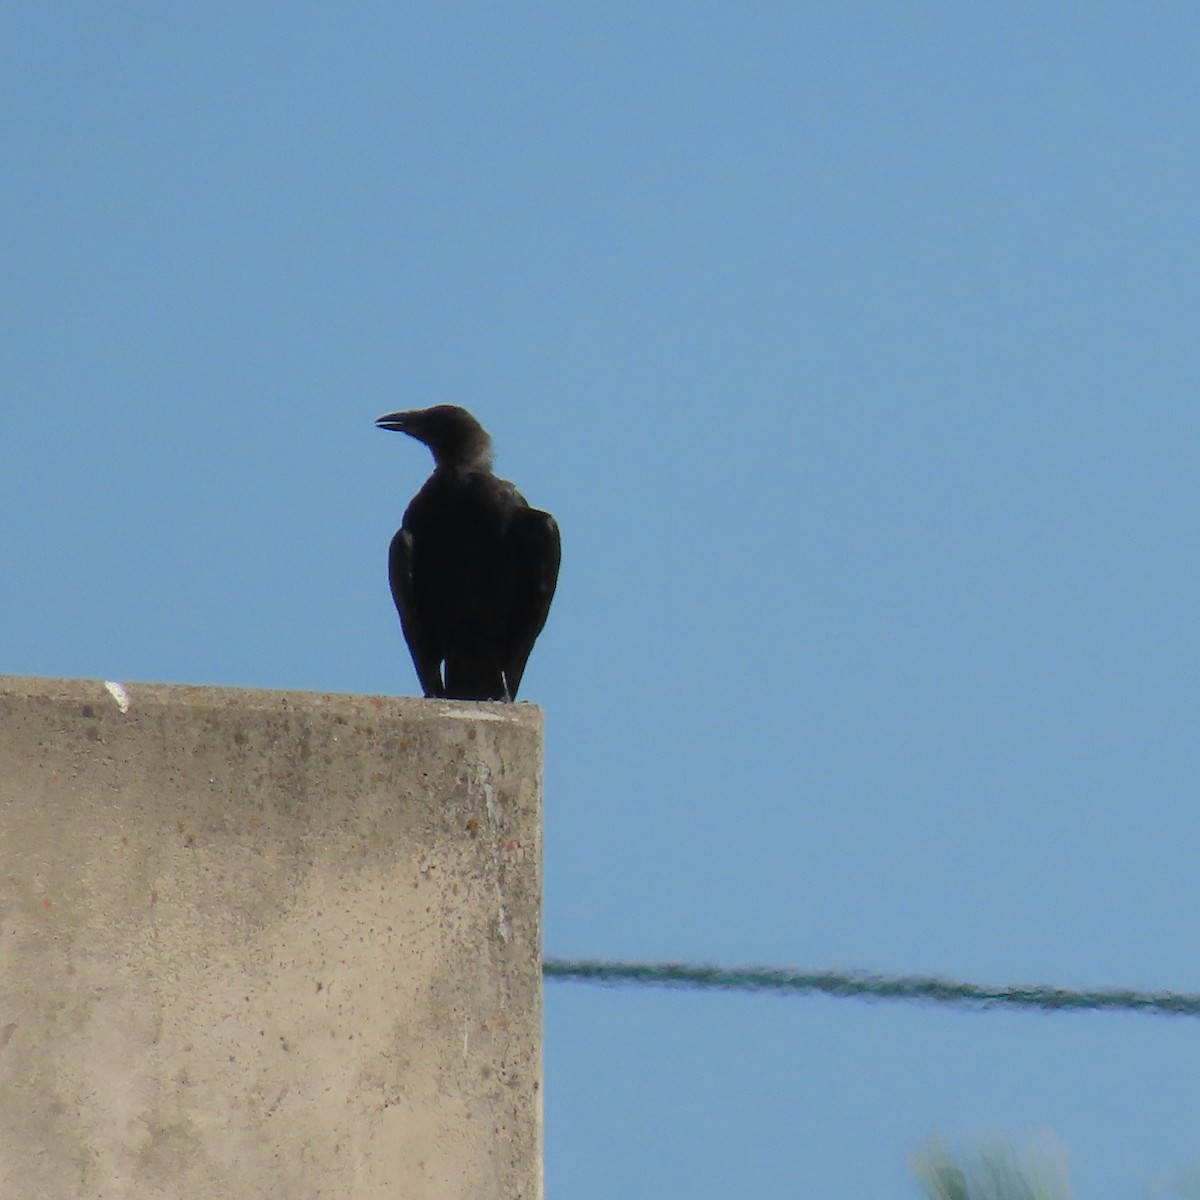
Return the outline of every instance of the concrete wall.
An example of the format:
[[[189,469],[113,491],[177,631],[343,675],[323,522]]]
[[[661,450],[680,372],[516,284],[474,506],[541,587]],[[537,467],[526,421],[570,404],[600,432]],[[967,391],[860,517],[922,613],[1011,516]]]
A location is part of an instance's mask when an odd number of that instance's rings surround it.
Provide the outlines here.
[[[541,715],[537,708],[353,696],[0,678],[0,1195],[7,1200],[287,1199],[511,1200],[540,1197],[540,849]]]

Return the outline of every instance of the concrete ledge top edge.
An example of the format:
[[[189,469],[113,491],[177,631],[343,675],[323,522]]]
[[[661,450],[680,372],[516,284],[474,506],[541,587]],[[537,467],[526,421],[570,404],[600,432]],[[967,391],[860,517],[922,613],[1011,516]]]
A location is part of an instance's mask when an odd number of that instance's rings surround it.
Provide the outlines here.
[[[109,704],[123,712],[140,705],[286,710],[296,712],[344,712],[358,715],[391,716],[408,720],[450,719],[510,723],[542,728],[542,711],[536,704],[439,700],[411,697],[204,685],[153,683],[28,676],[0,676],[0,695]]]

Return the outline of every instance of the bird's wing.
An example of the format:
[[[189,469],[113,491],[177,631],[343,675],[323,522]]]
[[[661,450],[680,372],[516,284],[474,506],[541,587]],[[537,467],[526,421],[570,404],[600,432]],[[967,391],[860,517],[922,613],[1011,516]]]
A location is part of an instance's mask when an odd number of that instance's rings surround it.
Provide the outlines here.
[[[441,658],[425,627],[415,600],[412,572],[412,537],[408,530],[402,528],[393,537],[389,550],[389,580],[394,601],[421,686],[426,697],[439,697],[445,694],[441,676]]]
[[[514,700],[533,644],[544,626],[556,586],[561,556],[560,534],[557,524],[549,513],[530,508],[520,508],[513,515],[507,534],[517,574],[513,606],[508,634],[504,672],[509,697]]]

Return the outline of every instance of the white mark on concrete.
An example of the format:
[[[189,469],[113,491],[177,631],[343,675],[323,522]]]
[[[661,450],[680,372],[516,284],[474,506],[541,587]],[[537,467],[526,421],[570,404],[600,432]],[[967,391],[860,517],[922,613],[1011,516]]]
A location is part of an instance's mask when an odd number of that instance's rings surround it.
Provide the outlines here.
[[[468,711],[452,708],[444,708],[440,715],[456,719],[475,721],[487,721],[504,722],[511,719],[504,715],[478,711]]]
[[[462,1052],[464,1062],[468,1059],[469,1024],[464,1023],[463,1036],[463,1048]]]
[[[105,681],[105,687],[115,700],[122,714],[126,713],[129,709],[131,705],[131,699],[129,694],[126,690],[120,683],[111,681]]]
[[[474,785],[483,794],[491,838],[492,877],[497,906],[497,931],[502,941],[507,944],[511,939],[511,929],[505,904],[501,883],[503,876],[503,865],[500,854],[499,841],[500,828],[497,797],[492,781],[490,768],[485,758],[481,756],[476,758],[471,772]]]

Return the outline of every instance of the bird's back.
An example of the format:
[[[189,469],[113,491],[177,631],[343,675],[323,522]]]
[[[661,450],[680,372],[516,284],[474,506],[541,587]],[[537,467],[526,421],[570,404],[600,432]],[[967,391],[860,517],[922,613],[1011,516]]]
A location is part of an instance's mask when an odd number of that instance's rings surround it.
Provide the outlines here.
[[[513,486],[488,472],[436,470],[407,508],[402,526],[412,538],[412,583],[415,602],[434,653],[446,663],[445,690],[452,695],[483,693],[475,698],[503,698],[507,695],[502,673],[514,599],[518,592],[518,567],[508,546],[507,533],[515,512],[529,507]]]

